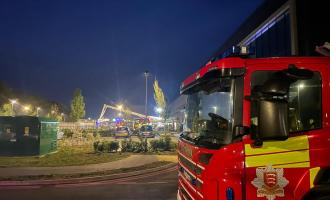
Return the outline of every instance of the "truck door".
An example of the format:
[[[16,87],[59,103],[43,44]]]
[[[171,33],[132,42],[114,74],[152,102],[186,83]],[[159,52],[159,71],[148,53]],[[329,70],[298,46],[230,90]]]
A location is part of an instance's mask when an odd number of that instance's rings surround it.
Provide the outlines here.
[[[253,134],[252,132],[251,138],[244,138],[245,145],[246,189],[246,199],[266,199],[270,200],[285,199],[300,199],[304,193],[310,189],[310,162],[309,141],[308,137],[309,133],[317,131],[322,127],[322,87],[321,74],[315,70],[313,77],[307,80],[299,80],[291,85],[289,91],[287,98],[289,105],[288,117],[290,137],[283,141],[265,141],[257,147],[254,145]],[[251,74],[251,94],[266,81],[269,76],[276,71],[256,71]],[[258,126],[258,117],[256,113],[256,105],[251,104],[251,109],[250,113],[251,123],[251,132],[255,131]]]

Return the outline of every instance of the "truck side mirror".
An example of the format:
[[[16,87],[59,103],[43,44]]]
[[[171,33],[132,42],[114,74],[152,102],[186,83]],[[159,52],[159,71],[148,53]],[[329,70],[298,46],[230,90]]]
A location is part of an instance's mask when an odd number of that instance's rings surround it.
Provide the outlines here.
[[[259,106],[258,113],[258,137],[261,141],[270,140],[287,140],[289,131],[288,124],[288,104],[286,100],[280,99],[274,100],[276,99],[268,100],[262,99],[258,101]]]

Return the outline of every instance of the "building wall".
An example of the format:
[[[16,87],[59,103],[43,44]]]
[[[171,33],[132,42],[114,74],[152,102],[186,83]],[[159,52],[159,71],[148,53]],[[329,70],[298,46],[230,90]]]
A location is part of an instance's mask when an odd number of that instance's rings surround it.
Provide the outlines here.
[[[330,28],[328,28],[329,18],[327,15],[328,1],[320,0],[267,0],[258,8],[218,50],[210,59],[212,61],[229,56],[233,53],[234,49],[233,46],[248,46],[252,57],[263,57],[290,56],[294,55],[305,56],[315,56],[320,54],[315,52],[315,47],[330,41]]]

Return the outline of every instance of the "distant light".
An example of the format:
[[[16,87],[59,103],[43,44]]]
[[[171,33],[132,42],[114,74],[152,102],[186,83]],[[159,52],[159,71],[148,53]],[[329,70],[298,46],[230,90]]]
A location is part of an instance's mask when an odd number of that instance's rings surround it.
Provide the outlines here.
[[[122,116],[122,113],[118,113],[118,116]]]
[[[90,116],[88,119],[89,120],[91,120]],[[63,113],[62,112],[62,114],[63,114]]]
[[[114,122],[116,122],[116,119],[114,118],[111,120]]]
[[[124,109],[123,108],[123,106],[124,105],[121,104],[117,105],[117,108],[120,110]]]
[[[248,48],[246,46],[242,46],[241,49],[241,54],[247,54],[248,52]]]
[[[17,102],[17,100],[15,99],[10,99],[11,104],[16,104]]]
[[[302,83],[297,86],[301,89],[302,89],[306,86]]]
[[[25,106],[22,108],[26,111],[30,110],[30,107],[29,106]]]
[[[155,108],[156,112],[161,113],[163,112],[163,109],[161,107],[157,107]]]
[[[41,110],[41,108],[39,107],[37,107],[37,110]]]

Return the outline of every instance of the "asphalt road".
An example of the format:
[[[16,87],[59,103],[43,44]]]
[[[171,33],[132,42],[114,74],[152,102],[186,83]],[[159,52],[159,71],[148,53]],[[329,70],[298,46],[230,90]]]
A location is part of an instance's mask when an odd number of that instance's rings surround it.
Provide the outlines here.
[[[114,199],[133,200],[176,200],[177,184],[177,172],[175,168],[161,173],[117,180],[99,182],[95,183],[88,183],[76,185],[57,185],[44,187],[36,186],[32,186],[21,188],[17,187],[9,188],[0,188],[0,199],[3,200],[73,200],[101,200],[105,199],[110,200]]]

